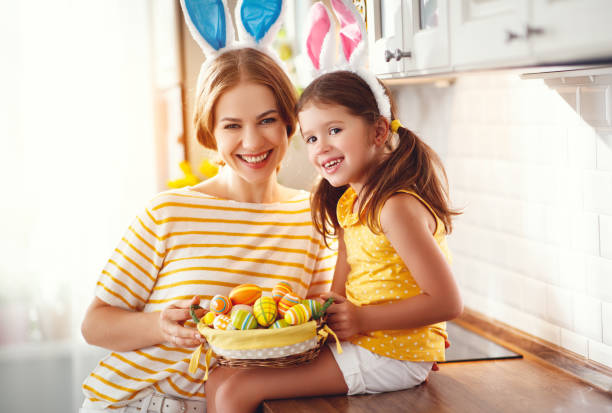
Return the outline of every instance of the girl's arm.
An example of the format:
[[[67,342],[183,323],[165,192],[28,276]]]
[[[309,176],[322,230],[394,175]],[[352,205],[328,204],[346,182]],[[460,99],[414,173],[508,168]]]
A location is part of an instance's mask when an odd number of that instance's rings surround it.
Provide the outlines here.
[[[151,312],[131,311],[110,305],[99,298],[95,297],[87,310],[81,326],[81,330],[84,338],[90,344],[116,351],[129,351],[144,348],[165,342],[170,343],[183,347],[193,347],[201,344],[203,340],[197,331],[183,326],[184,321],[191,318],[189,311],[189,305],[199,303],[198,296],[191,300],[182,300],[170,305],[160,312]],[[201,317],[202,310],[197,314]]]
[[[383,206],[380,217],[383,232],[411,272],[423,292],[419,295],[393,303],[358,307],[341,297],[335,297],[338,304],[333,305],[327,310],[333,322],[329,324],[340,338],[348,338],[357,333],[378,330],[415,328],[455,318],[463,311],[463,303],[451,269],[432,235],[435,229],[435,222],[429,210],[416,198],[408,194],[399,194],[390,198]]]

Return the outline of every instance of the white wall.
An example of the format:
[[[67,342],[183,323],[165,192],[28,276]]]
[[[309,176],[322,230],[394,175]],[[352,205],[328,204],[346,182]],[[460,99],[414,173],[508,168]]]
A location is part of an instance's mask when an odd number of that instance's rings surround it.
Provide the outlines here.
[[[432,85],[394,86],[403,123],[425,139],[443,157],[450,180],[451,196],[456,207],[464,207],[464,214],[456,220],[455,229],[449,240],[454,256],[453,268],[462,288],[466,306],[600,363],[612,367],[612,128],[612,76],[548,81],[559,93],[547,86],[543,80],[523,80],[513,73],[496,72],[461,76],[451,87],[439,88]]]

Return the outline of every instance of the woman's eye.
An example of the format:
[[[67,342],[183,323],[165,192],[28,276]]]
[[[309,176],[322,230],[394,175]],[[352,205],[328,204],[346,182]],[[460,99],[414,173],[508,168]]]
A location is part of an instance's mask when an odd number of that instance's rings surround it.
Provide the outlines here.
[[[224,125],[223,129],[235,129],[241,127],[239,126],[241,125],[233,123],[235,124],[228,124]]]
[[[337,128],[331,128],[329,131],[330,135],[334,135],[339,133],[341,130],[342,129],[335,127]]]
[[[261,121],[262,124],[270,124],[276,122],[277,119],[273,117],[269,117],[271,118],[266,118]]]
[[[316,142],[317,140],[316,136],[310,136],[305,139],[305,142],[308,144],[312,144]]]

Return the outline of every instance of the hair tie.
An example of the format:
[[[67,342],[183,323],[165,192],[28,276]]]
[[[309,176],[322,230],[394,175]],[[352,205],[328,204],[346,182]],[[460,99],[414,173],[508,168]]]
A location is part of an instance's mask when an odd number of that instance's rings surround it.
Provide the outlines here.
[[[403,126],[399,120],[398,119],[394,119],[391,123],[391,129],[393,133],[397,133],[398,129]]]

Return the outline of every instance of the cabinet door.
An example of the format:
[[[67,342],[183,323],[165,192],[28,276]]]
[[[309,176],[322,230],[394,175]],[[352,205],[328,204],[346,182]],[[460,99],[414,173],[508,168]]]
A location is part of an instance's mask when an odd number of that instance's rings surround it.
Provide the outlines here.
[[[413,28],[412,32],[404,29],[404,48],[411,44],[412,58],[405,60],[405,71],[415,70],[422,72],[429,72],[435,69],[448,68],[450,65],[448,4],[448,0],[407,0],[404,9],[411,24],[407,26]]]
[[[403,30],[410,28],[403,27],[404,23],[402,12],[404,2],[399,0],[371,0],[367,2],[367,26],[370,51],[370,67],[376,74],[381,75],[390,74],[404,71],[404,59],[399,60],[386,58],[386,53],[393,52],[398,49],[403,51],[405,47],[404,42]]]
[[[495,67],[530,63],[530,46],[524,34],[528,19],[528,0],[451,0],[449,7],[451,30],[451,64],[456,67],[464,69],[476,68]]]
[[[609,57],[612,53],[612,0],[532,0],[532,16],[529,27],[529,36],[534,54],[539,63],[558,63]]]

